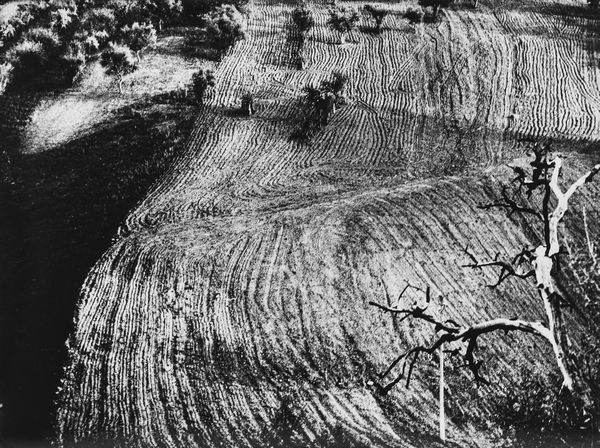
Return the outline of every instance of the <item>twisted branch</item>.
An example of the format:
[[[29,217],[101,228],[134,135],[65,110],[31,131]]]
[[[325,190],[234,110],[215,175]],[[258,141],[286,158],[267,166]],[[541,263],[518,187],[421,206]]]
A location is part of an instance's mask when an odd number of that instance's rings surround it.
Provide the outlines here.
[[[416,304],[411,308],[394,308],[372,301],[368,303],[385,312],[404,315],[401,321],[411,317],[433,324],[437,335],[435,340],[428,346],[416,346],[396,357],[388,367],[381,375],[382,380],[390,375],[398,365],[402,365],[400,370],[387,385],[381,388],[385,394],[405,378],[407,387],[409,387],[415,365],[421,355],[426,354],[431,355],[445,343],[458,342],[467,346],[462,354],[460,348],[444,351],[454,356],[461,356],[465,362],[464,367],[468,368],[472,373],[476,382],[486,384],[487,380],[481,375],[480,371],[483,363],[474,357],[477,346],[477,340],[479,336],[499,330],[510,331],[520,331],[533,334],[547,338],[552,334],[540,322],[531,322],[519,319],[498,318],[478,323],[468,327],[462,327],[457,323],[450,319],[443,321],[437,319],[431,314],[426,312],[430,302],[430,293],[426,291],[426,299],[427,305],[423,307]],[[400,294],[400,298],[408,288],[413,286],[407,285]]]

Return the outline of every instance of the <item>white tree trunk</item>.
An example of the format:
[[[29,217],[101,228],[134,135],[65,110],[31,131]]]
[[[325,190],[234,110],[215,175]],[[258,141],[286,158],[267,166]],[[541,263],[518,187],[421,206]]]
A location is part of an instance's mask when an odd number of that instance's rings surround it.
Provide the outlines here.
[[[557,199],[557,205],[549,216],[547,240],[550,246],[541,245],[536,248],[533,266],[535,270],[536,282],[540,296],[543,301],[548,322],[548,333],[546,337],[552,345],[558,367],[563,377],[563,384],[570,392],[574,392],[574,379],[570,370],[565,352],[567,337],[563,324],[562,310],[554,286],[552,278],[552,271],[554,263],[554,256],[558,254],[560,250],[558,231],[560,222],[568,209],[568,201],[578,188],[590,180],[600,169],[600,164],[596,165],[591,171],[582,176],[563,193],[558,183],[562,160],[559,156],[553,160],[553,169],[549,187]]]
[[[443,343],[439,349],[439,367],[440,371],[439,376],[439,428],[440,438],[442,442],[446,442],[446,429],[445,408],[444,387],[445,389],[444,368],[444,360]]]

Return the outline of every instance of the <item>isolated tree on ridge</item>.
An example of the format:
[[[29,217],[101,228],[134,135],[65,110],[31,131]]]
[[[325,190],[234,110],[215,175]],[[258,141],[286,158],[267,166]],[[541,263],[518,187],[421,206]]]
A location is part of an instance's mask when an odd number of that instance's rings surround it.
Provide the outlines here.
[[[214,87],[215,83],[215,78],[213,72],[210,70],[203,70],[201,69],[194,73],[192,77],[192,89],[194,93],[196,99],[199,104],[203,104],[205,95],[208,89]]]
[[[372,5],[368,4],[363,7],[364,11],[371,15],[371,17],[375,20],[376,24],[376,30],[379,34],[381,31],[383,22],[385,18],[389,13],[389,10]]]
[[[383,285],[388,304],[369,303],[404,320],[410,318],[430,323],[435,327],[436,335],[432,343],[414,347],[398,356],[384,373],[383,378],[393,374],[392,380],[382,389],[385,393],[404,379],[409,384],[415,363],[423,353],[432,355],[446,344],[458,343],[458,348],[446,352],[462,358],[477,382],[486,382],[479,371],[483,363],[477,360],[475,355],[479,336],[496,331],[518,331],[531,334],[547,341],[552,348],[556,364],[563,378],[563,387],[579,400],[584,411],[591,403],[589,387],[582,378],[570,354],[569,330],[566,325],[563,310],[575,306],[556,286],[556,274],[562,254],[559,239],[559,228],[573,195],[600,172],[600,164],[596,165],[589,171],[563,190],[558,182],[564,160],[559,156],[551,158],[548,147],[536,146],[530,171],[518,166],[512,167],[516,176],[511,183],[517,187],[510,193],[508,186],[502,189],[501,199],[491,203],[480,205],[481,209],[499,208],[507,211],[508,215],[517,214],[533,217],[540,227],[543,239],[536,247],[526,247],[512,258],[506,261],[500,259],[500,253],[491,261],[480,261],[465,247],[465,253],[470,262],[463,266],[475,269],[497,268],[499,272],[497,281],[489,288],[497,288],[510,277],[532,282],[531,286],[536,290],[545,311],[545,323],[517,318],[501,317],[469,325],[462,325],[452,320],[443,321],[428,311],[431,301],[430,288],[423,289],[407,284],[398,298],[399,302],[410,288],[421,291],[425,300],[419,305],[416,301],[408,307],[387,305],[392,301]],[[534,196],[540,198],[541,204],[532,206],[529,200]]]
[[[312,12],[304,2],[292,11],[292,18],[294,23],[300,32],[301,38],[303,42],[306,36],[306,35],[313,27],[315,22],[314,17]]]
[[[319,88],[308,86],[304,88],[308,103],[312,105],[321,125],[327,125],[330,116],[336,111],[336,108],[344,102],[344,90],[348,80],[347,76],[339,72],[333,72],[331,80],[326,80],[322,81]]]
[[[419,0],[418,3],[421,7],[425,8],[432,7],[432,18],[434,21],[437,20],[439,11],[442,8],[446,8],[450,6],[455,0]]]
[[[330,17],[327,23],[333,30],[340,33],[340,44],[344,44],[346,41],[346,34],[355,28],[359,20],[359,16],[358,12],[355,8],[340,6],[329,11]]]
[[[113,43],[110,43],[107,49],[102,53],[100,61],[102,66],[106,68],[106,73],[117,78],[118,84],[119,92],[123,94],[123,77],[131,73],[136,70],[135,58],[130,48],[126,46]]]

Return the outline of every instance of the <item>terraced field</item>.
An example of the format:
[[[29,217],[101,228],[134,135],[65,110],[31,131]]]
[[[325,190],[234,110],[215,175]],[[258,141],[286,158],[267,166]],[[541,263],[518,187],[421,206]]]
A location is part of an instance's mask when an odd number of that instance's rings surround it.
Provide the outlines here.
[[[82,290],[58,407],[58,440],[65,444],[106,438],[126,446],[264,446],[286,402],[299,414],[297,437],[307,442],[339,425],[354,439],[376,446],[435,446],[435,378],[426,362],[410,390],[400,388],[383,398],[376,389],[377,376],[399,350],[432,335],[424,328],[400,326],[368,305],[369,300],[384,301],[384,287],[394,296],[408,283],[433,287],[434,297],[443,296],[445,305],[437,311],[460,322],[518,314],[535,319],[543,315],[534,292],[516,281],[495,292],[484,287],[492,276],[464,269],[466,244],[482,258],[517,252],[536,235],[524,222],[479,210],[476,205],[489,201],[508,172],[494,167],[522,155],[524,138],[550,138],[568,152],[569,179],[600,158],[594,148],[600,133],[600,86],[598,77],[596,21],[583,15],[561,15],[576,3],[548,6],[544,3],[446,11],[441,24],[411,27],[399,15],[410,3],[388,4],[398,13],[387,19],[382,35],[353,31],[346,46],[337,45],[338,36],[326,27],[327,4],[310,3],[317,22],[304,47],[304,70],[297,70],[298,48],[288,24],[294,3],[255,2],[246,39],[236,45],[217,68],[217,86],[200,114],[186,150],[121,226],[118,239],[92,269]],[[462,446],[482,446],[490,436],[469,420],[473,408],[482,413],[493,411],[493,397],[508,391],[517,380],[519,367],[552,366],[548,347],[533,340],[510,336],[489,339],[493,384],[467,403],[454,396],[450,440]],[[289,139],[302,121],[301,88],[328,78],[333,70],[348,74],[347,102],[307,145]],[[599,222],[598,185],[589,185],[578,199],[587,210],[589,222]],[[250,118],[236,113],[241,95],[252,91],[259,111]],[[568,217],[567,239],[582,243],[581,214]],[[524,348],[519,353],[508,349],[517,343]],[[455,372],[456,382],[467,375]]]

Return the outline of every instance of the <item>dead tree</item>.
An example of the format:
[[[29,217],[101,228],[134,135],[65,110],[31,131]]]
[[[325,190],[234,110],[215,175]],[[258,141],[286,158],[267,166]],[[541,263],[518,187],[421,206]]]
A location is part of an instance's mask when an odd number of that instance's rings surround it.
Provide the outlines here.
[[[460,348],[448,352],[452,355],[462,357],[478,384],[487,382],[480,372],[482,362],[475,357],[479,336],[500,330],[528,333],[546,340],[552,348],[556,364],[562,376],[563,387],[579,400],[584,409],[590,404],[589,389],[579,374],[569,353],[568,330],[565,325],[564,309],[575,305],[556,288],[554,280],[560,262],[559,225],[569,207],[569,201],[579,188],[591,181],[600,170],[599,163],[573,183],[564,191],[559,184],[563,160],[560,156],[552,157],[548,146],[536,145],[533,150],[535,156],[528,170],[518,166],[511,167],[516,176],[511,183],[516,186],[512,195],[505,187],[499,199],[492,203],[480,205],[481,209],[501,208],[509,215],[516,214],[531,216],[540,225],[542,237],[538,247],[525,247],[510,260],[501,260],[499,253],[492,261],[480,261],[466,247],[464,251],[469,260],[465,267],[479,270],[493,268],[498,270],[497,281],[488,287],[496,288],[509,278],[530,281],[537,291],[545,311],[545,322],[501,317],[465,326],[451,320],[441,321],[428,312],[431,296],[429,287],[423,291],[425,302],[421,305],[415,304],[405,308],[396,308],[373,302],[369,303],[403,321],[409,318],[427,322],[434,326],[436,333],[434,341],[429,345],[417,346],[399,355],[382,375],[383,380],[391,376],[387,386],[382,386],[385,393],[405,378],[408,387],[415,364],[422,354],[432,355],[447,343],[458,343]],[[531,204],[534,193],[541,196],[538,206]],[[409,288],[418,289],[408,284],[400,295],[399,300]],[[386,289],[387,304],[392,304]]]

